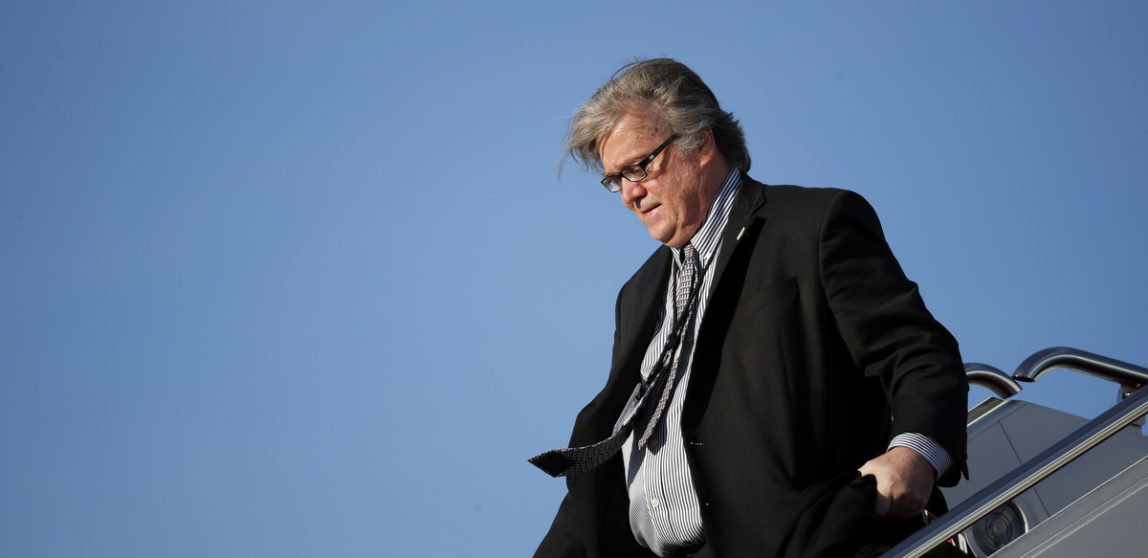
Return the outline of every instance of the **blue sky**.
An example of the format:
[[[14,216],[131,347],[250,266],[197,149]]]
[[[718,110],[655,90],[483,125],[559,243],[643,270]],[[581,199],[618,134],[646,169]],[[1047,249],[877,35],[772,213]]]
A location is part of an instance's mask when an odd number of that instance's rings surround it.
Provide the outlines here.
[[[692,66],[743,123],[759,181],[854,188],[877,207],[891,245],[934,313],[960,340],[964,358],[1012,370],[1029,354],[1048,346],[1069,345],[1142,365],[1148,364],[1145,223],[1148,129],[1147,8],[1136,2],[631,3],[271,2],[9,2],[0,5],[0,553],[12,557],[521,556],[531,552],[548,526],[565,487],[527,465],[525,457],[566,442],[575,415],[606,380],[616,290],[656,246],[639,223],[584,170],[569,164],[559,178],[560,144],[568,118],[617,67],[635,57],[673,56]],[[1045,376],[1021,396],[1090,417],[1115,400],[1114,385],[1061,370]]]

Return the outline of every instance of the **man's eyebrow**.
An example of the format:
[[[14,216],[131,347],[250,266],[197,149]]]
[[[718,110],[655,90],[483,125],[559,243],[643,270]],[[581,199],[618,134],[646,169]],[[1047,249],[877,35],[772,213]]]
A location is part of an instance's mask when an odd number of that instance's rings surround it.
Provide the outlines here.
[[[644,155],[640,154],[635,156],[631,159],[622,159],[630,161],[620,166],[618,172],[610,173],[606,172],[604,165],[603,167],[603,177],[609,176],[613,175],[618,174],[624,169],[637,164],[649,155],[647,154]]]

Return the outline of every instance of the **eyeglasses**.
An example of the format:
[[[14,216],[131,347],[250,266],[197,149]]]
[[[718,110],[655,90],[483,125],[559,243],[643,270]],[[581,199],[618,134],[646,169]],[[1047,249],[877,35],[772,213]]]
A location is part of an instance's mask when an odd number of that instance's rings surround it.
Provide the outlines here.
[[[648,174],[646,168],[669,144],[678,137],[677,132],[671,136],[640,162],[628,166],[622,169],[621,173],[606,176],[599,182],[609,191],[615,193],[621,191],[622,187],[621,182],[622,177],[631,182],[637,182],[646,178]]]

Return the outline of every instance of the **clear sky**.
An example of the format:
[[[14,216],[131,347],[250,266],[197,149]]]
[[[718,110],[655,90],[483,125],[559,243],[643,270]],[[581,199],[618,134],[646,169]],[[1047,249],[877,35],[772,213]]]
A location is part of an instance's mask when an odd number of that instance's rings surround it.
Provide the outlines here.
[[[533,551],[557,508],[565,486],[527,465],[526,457],[566,442],[576,413],[601,387],[607,374],[616,290],[657,245],[594,176],[571,164],[558,174],[566,120],[617,67],[637,57],[670,55],[692,66],[743,124],[758,181],[851,188],[867,196],[881,216],[889,242],[937,317],[960,339],[964,358],[1012,371],[1029,353],[1063,344],[1148,366],[1145,224],[1148,166],[1148,8],[1142,2],[519,2],[62,2],[7,0],[0,4],[0,557],[99,557],[524,556]],[[1115,386],[1062,370],[1044,377],[1021,396],[1090,417],[1113,402]]]

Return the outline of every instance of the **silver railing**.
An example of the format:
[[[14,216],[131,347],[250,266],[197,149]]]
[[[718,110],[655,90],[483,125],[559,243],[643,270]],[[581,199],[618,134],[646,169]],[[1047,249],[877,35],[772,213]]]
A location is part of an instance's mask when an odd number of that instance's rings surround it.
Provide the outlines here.
[[[986,364],[978,363],[965,363],[964,367],[969,382],[980,385],[989,389],[1002,398],[1006,399],[1021,392],[1021,385],[1010,376],[997,368]]]
[[[1124,399],[1038,455],[989,485],[942,516],[936,521],[908,538],[881,556],[890,558],[916,558],[957,535],[991,512],[1019,495],[1064,466],[1148,413],[1148,388],[1131,393]],[[1014,376],[1018,380],[1031,381],[1050,368],[1066,368],[1083,372],[1129,386],[1142,386],[1148,383],[1148,369],[1075,349],[1056,347],[1037,352],[1023,362]]]
[[[1034,382],[1042,373],[1054,368],[1064,368],[1084,373],[1138,389],[1148,383],[1148,369],[1085,351],[1066,347],[1052,347],[1033,354],[1023,361],[1014,375],[1015,379],[1024,382]]]

